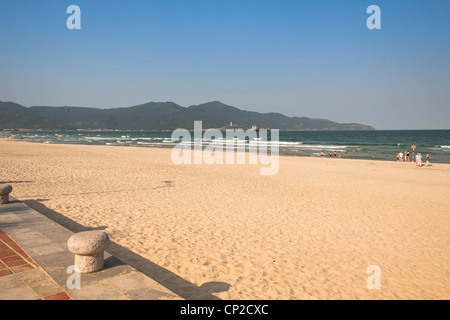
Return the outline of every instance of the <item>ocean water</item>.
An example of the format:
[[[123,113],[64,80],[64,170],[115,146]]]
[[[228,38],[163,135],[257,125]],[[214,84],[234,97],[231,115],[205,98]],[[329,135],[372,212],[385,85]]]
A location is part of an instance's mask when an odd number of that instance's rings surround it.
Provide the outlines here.
[[[351,159],[370,159],[392,161],[396,161],[396,156],[399,152],[412,151],[411,146],[414,142],[416,146],[415,153],[430,154],[433,163],[450,163],[450,130],[380,130],[376,131],[313,131],[279,132],[279,140],[275,142],[271,141],[270,131],[266,139],[278,145],[280,154],[298,156],[317,157],[322,151],[327,158],[330,151],[340,153],[344,158],[347,152]],[[181,142],[171,140],[172,132],[112,131],[77,131],[73,132],[63,131],[19,131],[0,131],[0,138],[17,138],[21,137],[26,141],[38,143],[96,145],[146,147],[160,147],[171,148]],[[251,139],[233,139],[235,146],[263,145],[268,143],[263,138]],[[207,140],[195,140],[192,132],[192,140],[191,145],[199,144],[205,147],[213,142],[220,145],[226,138],[224,133],[223,139]]]

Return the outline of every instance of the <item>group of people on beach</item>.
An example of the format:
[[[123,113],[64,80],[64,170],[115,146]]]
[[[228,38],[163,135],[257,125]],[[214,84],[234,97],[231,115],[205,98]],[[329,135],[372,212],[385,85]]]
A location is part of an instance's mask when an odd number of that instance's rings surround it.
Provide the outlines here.
[[[410,162],[410,153],[409,151],[405,151],[403,154],[403,152],[399,152],[397,155],[397,162]],[[417,153],[416,155],[411,158],[411,162],[415,160],[416,164],[416,166],[421,167],[423,158],[421,153]],[[428,153],[425,158],[426,162],[426,166],[429,167],[430,165],[431,157]]]
[[[413,152],[413,154],[411,158],[410,157],[410,152],[408,151],[402,152],[402,151],[397,154],[397,162],[410,162],[414,161],[416,162],[416,166],[421,167],[422,167],[422,162],[423,158],[421,153],[417,153],[415,156]],[[341,152],[339,151],[333,151],[335,152],[330,151],[328,154],[329,158],[342,158]],[[426,167],[430,166],[431,157],[428,153],[425,158],[426,162]],[[324,153],[323,151],[318,154],[320,158],[324,157]],[[346,151],[345,156],[348,160],[349,156],[348,151],[347,153]],[[372,155],[371,159],[374,160],[374,158]]]
[[[334,151],[334,158],[342,158],[341,152]],[[333,153],[331,150],[329,153],[329,158],[332,158],[333,157]],[[320,154],[319,152],[319,157],[323,157],[324,155],[323,150]],[[346,157],[348,160],[349,156],[348,152],[346,152],[346,153]]]

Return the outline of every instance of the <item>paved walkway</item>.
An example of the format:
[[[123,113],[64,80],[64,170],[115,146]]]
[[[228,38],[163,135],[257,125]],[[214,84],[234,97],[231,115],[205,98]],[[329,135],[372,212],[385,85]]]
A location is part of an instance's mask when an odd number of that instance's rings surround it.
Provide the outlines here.
[[[7,235],[4,231],[0,229],[0,282],[1,286],[0,295],[0,299],[5,300],[17,299],[38,300],[71,300],[70,296],[33,261],[18,244]]]
[[[74,257],[67,249],[67,240],[73,233],[12,197],[10,204],[0,205],[0,300],[93,300],[97,299],[108,300],[180,300],[179,296],[105,251],[105,268],[98,272],[90,274],[81,274],[80,289],[70,289],[73,280],[72,273],[68,273],[69,267],[73,265]]]

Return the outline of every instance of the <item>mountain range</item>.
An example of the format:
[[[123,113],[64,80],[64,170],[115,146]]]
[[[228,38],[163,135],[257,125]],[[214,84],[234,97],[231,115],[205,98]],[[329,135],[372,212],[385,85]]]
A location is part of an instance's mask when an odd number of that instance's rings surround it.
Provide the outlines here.
[[[193,129],[194,121],[203,121],[203,129],[210,128],[225,128],[236,127],[247,129],[253,126],[283,130],[375,130],[372,126],[355,123],[339,123],[324,119],[313,119],[305,117],[291,117],[278,113],[262,113],[242,110],[217,101],[187,107],[183,107],[173,102],[151,102],[130,107],[104,109],[81,107],[66,107],[34,106],[28,108],[13,102],[0,102],[0,129],[66,130],[89,129],[162,131],[163,130],[173,130],[177,128]]]

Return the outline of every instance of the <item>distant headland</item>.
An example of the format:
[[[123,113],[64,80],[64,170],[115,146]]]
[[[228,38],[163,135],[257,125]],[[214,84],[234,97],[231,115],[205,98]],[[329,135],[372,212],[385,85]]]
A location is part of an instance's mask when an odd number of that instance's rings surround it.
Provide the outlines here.
[[[313,119],[305,117],[291,117],[278,113],[263,113],[242,110],[216,101],[202,104],[184,107],[172,102],[150,102],[145,104],[128,107],[105,109],[82,107],[67,107],[33,106],[28,108],[13,102],[0,102],[0,129],[67,130],[96,130],[100,129],[111,130],[133,130],[156,131],[173,130],[179,128],[192,129],[195,121],[202,121],[205,128],[218,128],[222,129],[233,128],[251,129],[256,127],[277,129],[286,131],[353,130],[376,130],[372,126],[356,123],[339,123],[324,119]]]

